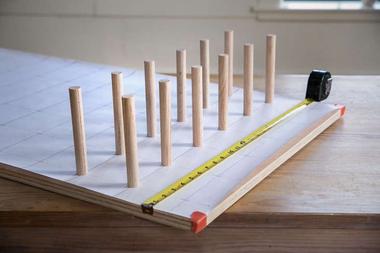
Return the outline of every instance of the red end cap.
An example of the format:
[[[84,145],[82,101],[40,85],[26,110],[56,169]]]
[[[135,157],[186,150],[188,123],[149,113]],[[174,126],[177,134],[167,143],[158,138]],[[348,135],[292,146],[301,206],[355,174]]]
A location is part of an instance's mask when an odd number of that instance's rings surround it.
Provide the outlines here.
[[[198,211],[194,211],[191,216],[192,226],[192,232],[197,233],[198,233],[204,229],[207,225],[207,218],[206,214],[203,213]]]
[[[346,107],[343,105],[339,105],[340,109],[340,116],[343,117],[346,111]]]

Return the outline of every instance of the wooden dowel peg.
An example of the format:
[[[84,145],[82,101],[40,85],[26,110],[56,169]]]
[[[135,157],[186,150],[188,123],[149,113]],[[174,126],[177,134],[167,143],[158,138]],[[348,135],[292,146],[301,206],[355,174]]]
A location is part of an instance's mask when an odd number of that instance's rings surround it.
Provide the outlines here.
[[[194,147],[198,147],[202,146],[203,132],[203,123],[202,100],[202,67],[200,66],[194,66],[191,68],[192,84],[192,117],[193,139],[193,145]]]
[[[129,188],[133,188],[138,187],[139,183],[139,174],[138,153],[137,140],[135,110],[135,102],[133,96],[123,96],[122,99],[123,114],[125,141],[124,139],[125,147],[126,161],[127,177],[127,181],[128,179],[127,185]]]
[[[83,107],[81,89],[80,87],[69,87],[69,93],[71,110],[72,124],[73,134],[75,154],[76,168],[77,175],[82,176],[87,174],[88,167],[87,158],[87,152],[85,130],[84,124]]]
[[[208,108],[208,101],[209,93],[208,88],[210,80],[209,65],[210,65],[209,54],[209,40],[205,39],[200,41],[200,61],[202,68],[202,96],[203,94],[202,104],[204,109]]]
[[[227,128],[228,105],[228,67],[229,61],[228,57],[230,57],[226,54],[220,54],[218,57],[218,73],[219,77],[218,94],[218,129],[221,130],[226,130]]]
[[[147,136],[150,137],[154,137],[156,133],[156,114],[155,110],[156,106],[155,91],[155,62],[153,61],[144,61],[145,82],[145,86],[146,108],[147,130]]]
[[[244,47],[244,88],[243,93],[244,91],[243,104],[243,115],[248,116],[252,114],[252,106],[253,102],[252,98],[253,94],[253,88],[254,66],[254,48],[253,44],[245,44]]]
[[[176,51],[176,60],[177,82],[177,121],[180,122],[185,122],[186,120],[186,51],[185,49],[181,49]]]
[[[113,106],[114,121],[115,143],[115,154],[118,155],[124,154],[125,151],[124,146],[124,134],[122,105],[123,83],[123,74],[120,72],[112,72],[111,76],[112,80],[112,84]]]
[[[170,166],[172,162],[172,153],[171,130],[171,97],[170,80],[159,80],[159,91],[160,113],[160,122],[161,144],[161,164],[164,166]]]
[[[265,103],[272,103],[274,98],[275,80],[275,70],[276,48],[276,35],[270,34],[266,36],[266,66],[265,97]]]
[[[234,32],[231,30],[227,31],[225,31],[224,36],[225,44],[224,53],[228,55],[229,56],[228,75],[228,92],[229,96],[231,96],[233,91],[233,58],[234,38]]]

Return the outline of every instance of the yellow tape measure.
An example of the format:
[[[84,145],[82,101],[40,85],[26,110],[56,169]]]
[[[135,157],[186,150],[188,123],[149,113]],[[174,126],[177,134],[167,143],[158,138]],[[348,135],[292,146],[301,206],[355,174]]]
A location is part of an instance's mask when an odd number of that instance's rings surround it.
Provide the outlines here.
[[[201,165],[190,172],[165,188],[161,191],[145,201],[141,206],[144,213],[153,214],[153,207],[160,202],[164,200],[186,185],[187,185],[200,176],[215,167],[222,162],[246,146],[265,133],[284,119],[288,116],[293,112],[302,107],[310,104],[315,101],[312,99],[306,99],[301,102],[288,110],[269,121],[258,128],[250,134],[232,145],[206,162]]]

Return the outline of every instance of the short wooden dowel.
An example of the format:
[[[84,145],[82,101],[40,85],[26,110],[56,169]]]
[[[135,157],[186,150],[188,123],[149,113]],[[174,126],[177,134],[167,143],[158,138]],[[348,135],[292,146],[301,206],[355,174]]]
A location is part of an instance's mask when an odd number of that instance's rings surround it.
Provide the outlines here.
[[[161,164],[164,166],[170,166],[172,162],[172,152],[171,129],[171,89],[169,80],[159,80],[159,91],[160,113],[160,122],[161,144]]]
[[[221,130],[226,130],[227,128],[228,106],[228,66],[229,62],[227,54],[220,54],[218,57],[218,74],[219,78],[218,91],[218,129]]]
[[[203,98],[202,101],[202,105],[204,109],[208,108],[208,101],[209,93],[208,88],[210,80],[209,65],[210,65],[209,54],[209,40],[205,39],[200,41],[200,61],[202,68],[202,94]]]
[[[243,94],[244,92],[243,103],[243,115],[248,116],[252,114],[252,109],[253,99],[252,101],[253,93],[253,88],[254,66],[254,48],[253,44],[245,44],[244,47],[244,87]]]
[[[186,120],[186,49],[176,50],[176,61],[177,83],[177,121],[180,122],[185,122]]]
[[[227,31],[226,30],[224,34],[225,46],[224,53],[228,55],[229,56],[228,73],[228,92],[229,96],[231,96],[233,91],[233,58],[234,38],[234,32],[231,30]]]
[[[156,106],[155,91],[155,62],[153,61],[144,61],[145,83],[145,92],[146,104],[147,136],[150,137],[154,137],[156,133],[156,114],[155,110]]]
[[[266,63],[265,94],[265,103],[272,103],[274,98],[275,82],[275,70],[276,48],[276,35],[270,34],[266,36]]]
[[[193,145],[194,147],[198,147],[202,146],[203,132],[203,124],[202,101],[202,67],[200,66],[194,66],[191,68],[192,86],[192,117],[193,139]]]
[[[137,138],[136,127],[135,102],[133,96],[122,96],[123,118],[124,124],[125,142],[124,140],[125,146],[126,161],[127,177],[127,187],[132,188],[138,187],[139,183],[139,172],[138,155]]]
[[[124,146],[124,132],[122,106],[123,83],[123,74],[120,72],[112,72],[111,76],[112,78],[112,84],[113,106],[114,121],[115,143],[115,154],[118,155],[124,154],[125,151]]]
[[[69,93],[71,110],[72,124],[73,134],[75,154],[76,168],[77,175],[82,176],[87,174],[88,167],[87,158],[87,152],[85,131],[83,111],[83,107],[81,91],[81,87],[69,87]]]

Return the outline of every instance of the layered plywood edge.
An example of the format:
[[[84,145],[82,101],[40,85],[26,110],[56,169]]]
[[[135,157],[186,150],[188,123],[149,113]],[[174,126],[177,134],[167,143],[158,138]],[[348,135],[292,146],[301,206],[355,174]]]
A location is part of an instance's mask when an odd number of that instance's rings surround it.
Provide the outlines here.
[[[192,147],[191,108],[191,82],[186,80],[187,121],[183,122],[176,122],[176,78],[171,76],[156,75],[156,82],[161,79],[170,79],[172,88],[171,97],[173,163],[168,167],[160,166],[160,137],[158,129],[154,138],[147,137],[144,84],[144,72],[112,66],[107,66],[1,49],[0,73],[2,77],[0,84],[0,169],[0,176],[48,190],[108,207],[163,224],[198,232],[210,223],[224,211],[319,134],[342,116],[343,107],[321,103],[315,103],[297,112],[262,136],[253,143],[156,206],[153,215],[143,213],[140,206],[145,200],[257,128],[296,104],[302,100],[275,96],[273,104],[264,104],[265,95],[257,90],[253,94],[253,107],[251,116],[243,116],[243,91],[236,87],[229,99],[227,131],[218,131],[217,102],[218,87],[214,84],[209,85],[209,107],[203,110],[204,132],[202,147]],[[140,174],[140,184],[138,188],[127,188],[127,180],[124,155],[115,155],[112,102],[111,75],[112,71],[121,71],[124,75],[124,94],[133,94],[136,102],[137,137]],[[75,85],[81,85],[83,92],[84,119],[88,151],[88,173],[85,177],[76,175],[69,102],[67,88]],[[156,103],[156,110],[160,111]]]

